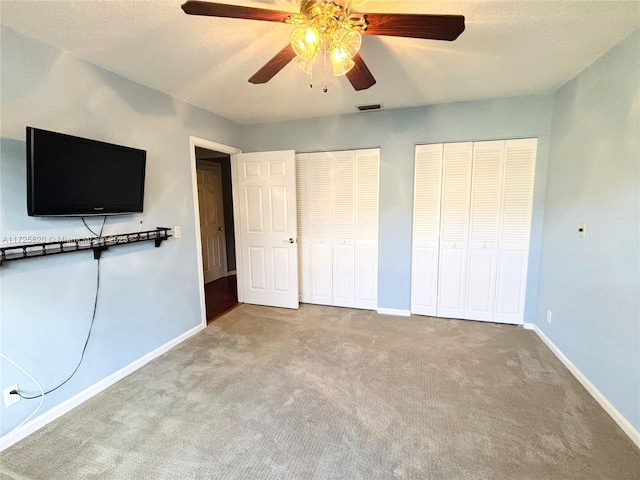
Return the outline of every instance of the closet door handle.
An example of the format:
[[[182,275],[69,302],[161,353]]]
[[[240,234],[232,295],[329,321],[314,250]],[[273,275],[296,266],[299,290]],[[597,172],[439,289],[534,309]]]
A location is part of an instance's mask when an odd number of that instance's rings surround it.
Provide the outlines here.
[[[283,241],[283,243],[287,243],[291,244],[295,243],[295,240],[293,238],[289,238],[288,240]]]
[[[455,242],[453,242],[451,246],[453,247],[451,248],[455,248],[457,247],[457,243]]]
[[[486,243],[483,243],[482,246],[483,250],[484,249],[487,247]]]

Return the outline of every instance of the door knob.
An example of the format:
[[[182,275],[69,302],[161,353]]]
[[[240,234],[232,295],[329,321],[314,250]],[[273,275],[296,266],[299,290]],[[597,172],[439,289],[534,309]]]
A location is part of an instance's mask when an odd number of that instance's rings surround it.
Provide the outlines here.
[[[285,243],[294,244],[295,242],[296,241],[292,238],[289,239],[282,242]]]
[[[455,243],[452,243],[452,247],[455,248],[457,247],[457,243],[453,242]]]
[[[484,249],[487,247],[486,243],[483,243],[482,246],[483,250]]]
[[[218,230],[220,231],[224,231],[224,227],[220,226],[219,226]]]

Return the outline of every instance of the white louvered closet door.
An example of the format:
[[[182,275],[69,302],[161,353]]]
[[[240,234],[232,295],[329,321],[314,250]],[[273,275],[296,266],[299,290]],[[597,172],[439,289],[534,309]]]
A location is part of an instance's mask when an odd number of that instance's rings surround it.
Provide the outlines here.
[[[466,298],[464,319],[493,321],[494,317],[496,273],[502,204],[502,188],[505,141],[500,141],[474,142],[474,156],[473,160],[469,234],[469,243],[466,280]]]
[[[329,152],[296,155],[297,169],[298,243],[300,263],[300,301],[318,304],[367,309],[376,309],[378,296],[378,218],[380,149],[368,149],[366,150]]]
[[[437,316],[438,279],[440,226],[443,143],[433,145],[416,145],[415,159],[414,211],[413,230],[411,312],[424,315]]]
[[[355,151],[332,152],[332,174],[333,180],[331,189],[332,209],[333,255],[333,306],[353,307],[355,302],[355,251],[354,247],[355,227],[354,223],[355,217],[355,184],[354,180],[355,160]]]
[[[524,320],[524,310],[530,233],[537,148],[537,138],[530,139],[510,140],[505,142],[505,161],[500,243],[498,253],[497,286],[495,322],[521,324]]]
[[[465,310],[466,271],[468,240],[471,179],[473,152],[473,142],[444,144],[443,169],[440,248],[437,317],[464,318]]]
[[[331,196],[332,166],[331,153],[312,153],[309,157],[309,175],[311,234],[310,248],[311,262],[311,302],[315,304],[333,305],[333,245]]]
[[[416,151],[412,276],[412,312],[427,315],[518,324],[524,322],[524,312],[537,142],[536,138],[530,139],[417,146]]]
[[[356,230],[355,283],[355,307],[365,309],[377,309],[378,303],[378,229],[379,207],[379,173],[380,153],[379,149],[356,150],[356,190],[355,194],[356,212],[355,226]]]
[[[298,251],[299,271],[299,296],[300,302],[309,303],[312,299],[311,270],[311,228],[310,205],[309,164],[309,154],[296,154],[296,178],[297,200]]]

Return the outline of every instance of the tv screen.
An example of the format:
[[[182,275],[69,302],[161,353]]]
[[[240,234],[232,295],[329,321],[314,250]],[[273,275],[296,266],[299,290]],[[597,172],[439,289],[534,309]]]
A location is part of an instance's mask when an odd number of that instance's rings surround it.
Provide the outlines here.
[[[138,213],[143,211],[143,204],[146,151],[34,128],[26,127],[27,158],[27,203],[29,216],[79,216]]]

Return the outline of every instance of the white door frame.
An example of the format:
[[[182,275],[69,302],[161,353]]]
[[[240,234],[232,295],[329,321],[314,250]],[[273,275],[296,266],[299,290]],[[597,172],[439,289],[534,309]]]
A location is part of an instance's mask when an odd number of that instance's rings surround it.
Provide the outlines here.
[[[198,198],[196,164],[195,147],[200,147],[232,155],[243,152],[240,149],[193,136],[189,136],[190,148],[191,171],[195,229],[197,261],[198,267],[198,277],[200,288],[200,298],[202,323],[203,327],[207,327],[206,309],[203,268],[202,245],[200,223],[199,202]],[[234,186],[233,204],[234,214],[237,219],[237,204]],[[232,160],[232,184],[235,184],[235,174]],[[236,251],[238,251],[238,244],[239,238],[236,231],[235,233]],[[242,301],[239,294],[238,299]]]

